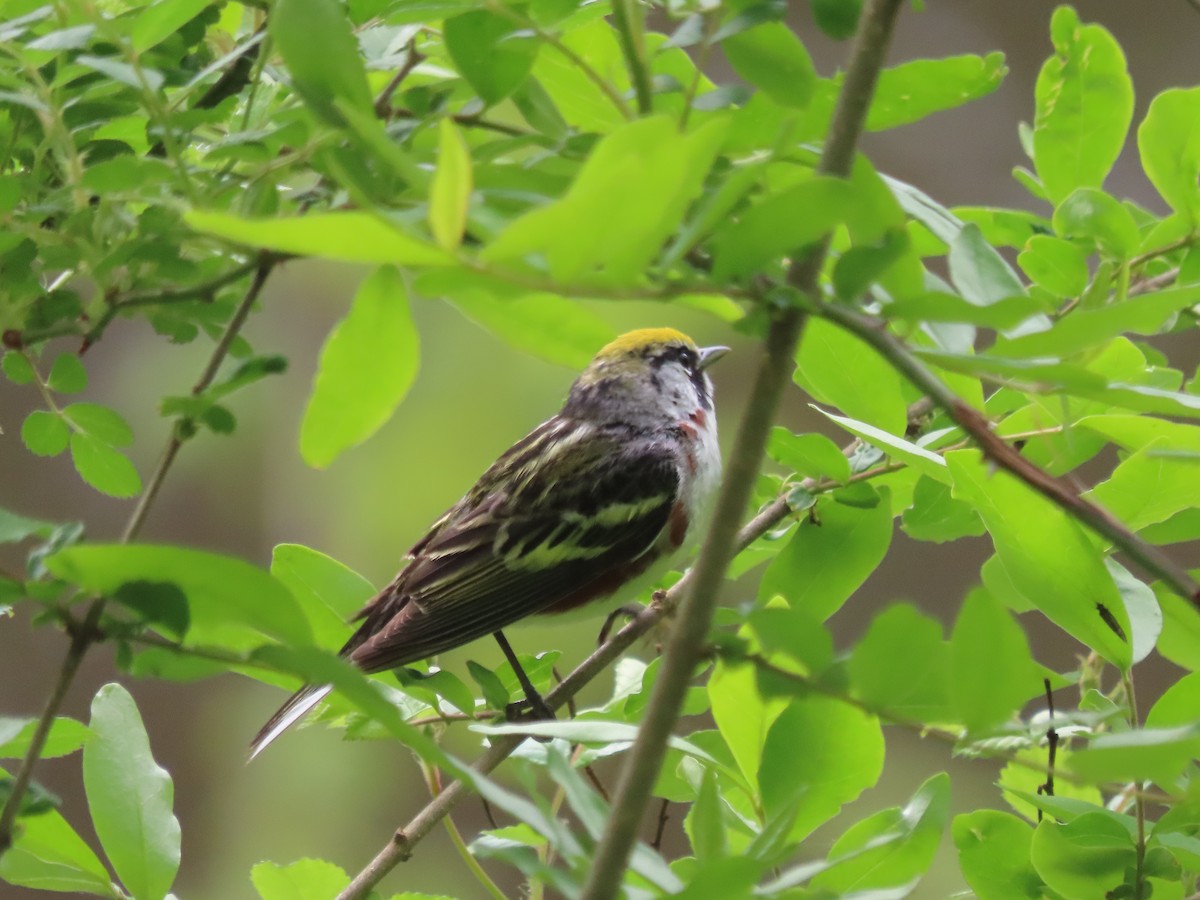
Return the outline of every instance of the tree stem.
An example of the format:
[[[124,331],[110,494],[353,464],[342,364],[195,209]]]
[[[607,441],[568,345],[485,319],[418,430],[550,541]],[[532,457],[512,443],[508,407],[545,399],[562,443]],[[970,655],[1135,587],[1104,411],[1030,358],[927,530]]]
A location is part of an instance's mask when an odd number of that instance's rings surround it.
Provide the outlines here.
[[[770,429],[795,365],[794,356],[805,318],[799,309],[791,308],[779,312],[770,326],[750,402],[741,422],[711,525],[695,565],[690,589],[683,594],[682,606],[664,652],[661,669],[635,741],[621,773],[607,825],[594,856],[581,900],[608,900],[618,896],[630,854],[697,661],[709,629],[726,569],[735,552],[736,524],[749,500]],[[900,0],[872,0],[863,13],[818,172],[844,178],[852,169],[857,143],[900,6]],[[814,298],[828,243],[826,239],[792,266],[788,281],[804,296]]]

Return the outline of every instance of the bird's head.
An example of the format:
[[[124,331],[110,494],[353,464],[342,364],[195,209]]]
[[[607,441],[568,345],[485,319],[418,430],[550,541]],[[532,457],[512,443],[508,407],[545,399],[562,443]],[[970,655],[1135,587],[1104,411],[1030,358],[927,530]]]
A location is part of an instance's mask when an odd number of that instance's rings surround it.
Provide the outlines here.
[[[565,410],[565,414],[600,422],[624,422],[640,427],[655,428],[687,418],[698,410],[707,412],[712,409],[712,384],[706,372],[707,367],[729,351],[727,347],[718,346],[699,348],[691,338],[672,328],[653,328],[633,331],[620,336],[601,349],[573,385]]]

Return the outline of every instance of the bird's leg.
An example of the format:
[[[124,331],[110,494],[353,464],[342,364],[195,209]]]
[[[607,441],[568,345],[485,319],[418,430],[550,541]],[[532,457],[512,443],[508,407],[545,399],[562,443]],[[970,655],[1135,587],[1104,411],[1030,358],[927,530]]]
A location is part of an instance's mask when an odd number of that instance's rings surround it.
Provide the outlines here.
[[[637,617],[645,608],[641,604],[631,603],[616,608],[607,616],[600,630],[596,645],[601,646],[607,642],[617,620],[623,616],[629,621]]]
[[[523,707],[527,707],[536,719],[555,720],[555,714],[533,686],[504,635],[499,629],[493,635],[511,666],[525,694],[525,700],[509,704],[505,711],[507,719],[512,720],[522,717]]]

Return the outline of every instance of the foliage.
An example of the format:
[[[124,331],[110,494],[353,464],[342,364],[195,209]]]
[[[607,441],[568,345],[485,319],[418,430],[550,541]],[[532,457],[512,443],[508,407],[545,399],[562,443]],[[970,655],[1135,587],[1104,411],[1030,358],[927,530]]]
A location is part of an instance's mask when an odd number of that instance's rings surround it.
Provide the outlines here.
[[[371,585],[337,561],[296,544],[278,547],[270,571],[198,550],[133,542],[175,451],[202,431],[235,432],[227,397],[284,368],[285,360],[257,354],[239,332],[270,272],[295,255],[369,264],[372,268],[323,351],[298,450],[315,467],[371,437],[401,403],[417,371],[419,342],[408,298],[442,299],[520,349],[569,366],[582,365],[609,332],[578,300],[644,298],[692,305],[761,337],[782,308],[807,314],[793,376],[849,443],[775,429],[757,499],[762,510],[732,571],[762,568],[757,602],[722,615],[685,710],[715,722],[674,739],[654,793],[685,808],[691,855],[669,860],[657,845],[639,844],[625,876],[629,896],[899,897],[913,892],[948,830],[966,883],[979,898],[1183,898],[1200,878],[1196,759],[1200,750],[1200,622],[1195,583],[1157,549],[1200,538],[1200,379],[1173,366],[1154,336],[1195,330],[1200,300],[1200,87],[1158,95],[1135,131],[1141,165],[1169,211],[1163,216],[1105,192],[1106,176],[1131,136],[1133,86],[1113,35],[1062,6],[1049,22],[1053,53],[1037,79],[1034,123],[1021,129],[1031,167],[1015,170],[1036,211],[944,205],[858,158],[846,180],[815,173],[843,77],[819,75],[779,3],[671,1],[656,8],[657,33],[633,3],[360,0],[8,2],[0,29],[0,317],[6,378],[42,398],[19,432],[30,453],[70,455],[83,481],[107,495],[142,498],[120,544],[79,543],[80,528],[0,512],[0,539],[33,548],[20,579],[0,578],[0,611],[19,603],[69,635],[61,685],[101,635],[129,675],[185,680],[231,670],[283,686],[300,679],[336,685],[321,721],[352,734],[404,741],[428,773],[456,776],[519,823],[456,842],[485,887],[495,889],[479,861],[517,867],[533,888],[578,896],[608,812],[583,769],[629,747],[661,667],[622,659],[609,701],[565,721],[517,726],[467,724],[492,742],[492,765],[534,733],[510,767],[526,788],[518,793],[447,755],[433,726],[490,718],[520,691],[510,666],[367,679],[333,656]],[[170,776],[156,764],[133,698],[115,683],[96,692],[90,721],[0,719],[0,757],[26,762],[0,781],[0,877],[12,885],[142,900],[167,897],[180,859]],[[120,412],[73,398],[88,389],[86,354],[129,320],[144,320],[170,342],[212,341],[212,359],[189,395],[163,398],[173,434],[163,464],[145,481],[122,452],[132,434]],[[836,647],[825,624],[886,558],[896,523],[912,538],[946,545],[985,533],[995,549],[949,629],[901,601],[883,610],[856,644]],[[907,803],[848,821],[841,808],[877,783],[887,764],[884,727],[910,729],[952,754],[1006,761],[991,806],[951,817],[947,775],[912,786]],[[878,131],[917,121],[990,92],[1005,73],[993,54],[907,62],[882,70],[865,127]],[[353,894],[348,873],[329,862],[257,865],[250,877],[263,900]],[[89,845],[28,773],[36,759],[79,752],[97,848]],[[1057,673],[1036,662],[1025,633],[1044,618],[1080,643],[1079,668]],[[1138,711],[1133,672],[1154,652],[1189,671],[1149,710]],[[795,290],[788,267],[829,236],[819,297]],[[812,0],[815,22],[836,39],[853,33],[860,3]],[[536,685],[548,687],[555,653],[524,660]],[[716,85],[703,69],[720,52],[739,77]],[[805,839],[830,820],[841,835],[818,854]]]

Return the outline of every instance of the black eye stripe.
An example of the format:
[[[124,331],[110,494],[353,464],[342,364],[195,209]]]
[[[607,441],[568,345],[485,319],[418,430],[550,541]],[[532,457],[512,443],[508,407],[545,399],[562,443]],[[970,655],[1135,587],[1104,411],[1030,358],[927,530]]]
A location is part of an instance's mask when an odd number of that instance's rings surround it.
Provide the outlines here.
[[[698,366],[699,360],[697,354],[689,348],[684,346],[671,346],[651,355],[650,362],[656,368],[660,367],[669,361],[677,361],[690,372],[694,372]]]

